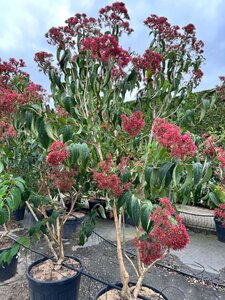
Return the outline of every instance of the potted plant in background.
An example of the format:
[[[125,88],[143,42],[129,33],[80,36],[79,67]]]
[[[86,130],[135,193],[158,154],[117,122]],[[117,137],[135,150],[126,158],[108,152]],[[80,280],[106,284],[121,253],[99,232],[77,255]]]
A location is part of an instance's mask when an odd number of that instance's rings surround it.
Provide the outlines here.
[[[29,76],[19,69],[25,64],[11,59],[9,63],[1,62],[1,109],[2,124],[1,141],[2,145],[1,158],[1,171],[9,171],[19,174],[23,173],[26,178],[30,196],[25,202],[35,221],[29,232],[30,236],[43,234],[57,264],[47,261],[48,270],[56,267],[55,273],[50,270],[48,274],[56,275],[63,271],[62,263],[65,259],[62,240],[63,227],[72,215],[77,200],[86,186],[82,184],[82,179],[85,175],[89,153],[87,145],[82,142],[76,144],[69,142],[70,151],[66,149],[66,145],[59,141],[51,143],[62,135],[62,139],[67,141],[70,139],[68,126],[63,126],[59,121],[57,129],[50,127],[46,133],[44,119],[50,118],[56,114],[46,104],[41,94],[42,89],[28,80]],[[71,277],[67,280],[62,279],[63,275],[50,278],[46,275],[42,277],[43,273],[37,270],[40,264],[45,264],[45,260],[31,265],[28,274],[32,300],[38,294],[42,299],[46,294],[55,297],[61,295],[59,299],[78,299],[79,285],[81,273],[68,271],[65,275]],[[64,199],[68,190],[70,194],[70,208],[66,209]],[[75,264],[81,271],[82,267],[81,262],[73,258],[69,258],[69,263]],[[9,257],[4,251],[2,262],[9,262]],[[68,165],[64,167],[62,163],[68,157]],[[32,277],[33,267],[39,275]],[[56,117],[57,121],[63,116],[59,113]],[[47,213],[50,207],[53,213]],[[11,253],[16,254],[14,247]],[[13,125],[11,124],[14,116]],[[5,206],[2,211],[5,212]]]
[[[17,271],[17,255],[21,246],[7,237],[8,234],[12,235],[16,231],[15,228],[12,228],[12,217],[13,213],[21,204],[21,199],[23,194],[25,190],[25,184],[24,180],[20,177],[16,177],[11,174],[1,174],[0,179],[0,224],[4,230],[0,234],[0,282],[8,279],[15,275]],[[18,237],[14,235],[14,238],[17,239]]]
[[[79,260],[73,257],[64,254],[63,238],[68,237],[68,229],[64,230],[64,226],[71,220],[68,226],[73,225],[78,219],[80,224],[79,216],[75,215],[74,210],[77,200],[81,197],[84,192],[84,182],[86,182],[86,173],[89,157],[89,151],[88,146],[84,143],[77,144],[71,143],[68,145],[59,140],[55,140],[45,153],[40,170],[40,188],[38,193],[32,193],[29,199],[26,203],[33,216],[36,221],[34,225],[29,231],[30,235],[39,234],[43,234],[52,255],[53,260],[43,259],[39,260],[30,265],[27,272],[27,276],[29,283],[31,299],[49,297],[54,297],[54,299],[78,299],[82,264]],[[70,208],[68,209],[65,204],[65,197],[66,193],[70,193]],[[62,265],[65,264],[70,265],[80,270],[76,272],[68,269]],[[46,208],[51,206],[52,210],[51,215],[47,215]]]
[[[29,75],[23,71],[25,64],[23,60],[18,60],[11,58],[7,61],[0,60],[0,122],[1,126],[0,135],[0,143],[1,147],[0,156],[0,172],[22,176],[26,183],[26,191],[23,193],[20,205],[17,210],[14,211],[14,220],[22,220],[25,212],[25,202],[29,197],[30,190],[36,190],[38,178],[35,166],[39,164],[38,159],[39,158],[41,145],[35,141],[34,136],[27,130],[31,124],[31,112],[26,111],[26,118],[30,120],[25,126],[25,120],[21,115],[21,111],[25,106],[43,104],[46,100],[46,95],[44,89],[39,85],[34,84],[29,78]]]
[[[214,219],[216,227],[216,231],[218,240],[222,242],[225,242],[225,204],[220,204],[219,207],[214,209]]]

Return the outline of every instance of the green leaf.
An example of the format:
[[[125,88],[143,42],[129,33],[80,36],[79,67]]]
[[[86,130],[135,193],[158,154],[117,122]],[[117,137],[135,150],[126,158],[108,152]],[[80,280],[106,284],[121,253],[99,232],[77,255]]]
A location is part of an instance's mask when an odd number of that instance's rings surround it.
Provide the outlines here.
[[[117,208],[119,209],[127,203],[131,199],[132,195],[129,191],[127,191],[123,193],[119,198],[117,204]]]
[[[80,149],[80,144],[75,144],[73,143],[69,145],[67,149],[70,153],[69,162],[70,160],[71,164],[76,164],[79,158],[79,154],[80,152],[79,147]]]
[[[124,171],[120,176],[122,183],[126,183],[129,182],[130,178],[131,178],[131,174],[128,170],[124,170]]]
[[[88,166],[87,165],[90,155],[89,149],[86,143],[82,143],[84,144],[80,144],[79,150],[79,154],[81,162],[82,169],[83,167],[84,169]]]
[[[63,101],[63,105],[67,112],[71,113],[71,109],[74,103],[73,99],[71,99],[73,98],[68,96],[64,98]]]
[[[44,117],[41,117],[37,119],[36,126],[38,133],[39,139],[44,148],[47,149],[49,145],[50,140],[46,130],[45,128]]]
[[[64,127],[62,131],[63,139],[63,141],[64,143],[70,140],[73,140],[73,135],[74,131],[72,126],[71,125],[68,125],[64,126]]]
[[[67,68],[67,64],[71,59],[71,53],[69,49],[66,49],[64,52],[64,53],[60,59],[59,62],[60,66],[62,70],[65,70],[66,66]]]
[[[96,220],[97,214],[96,210],[93,210],[87,214],[84,220],[81,224],[81,228],[79,234],[79,243],[80,245],[84,245],[88,238],[92,233],[96,225]]]
[[[10,192],[10,194],[14,201],[13,201],[14,203],[12,204],[14,204],[12,208],[13,211],[17,209],[20,205],[21,201],[21,192],[19,188],[15,187],[13,187]]]
[[[106,219],[105,211],[104,207],[100,204],[99,203],[97,210],[102,218]]]
[[[193,165],[194,185],[197,185],[201,179],[202,178],[203,166],[201,163],[197,162],[195,163],[193,163]]]
[[[192,185],[193,173],[193,169],[192,165],[189,165],[185,166],[187,172],[185,180],[183,184],[180,189],[180,191],[185,190],[185,188],[191,185]]]
[[[202,179],[200,180],[199,185],[209,181],[212,177],[213,172],[212,168],[210,168],[211,163],[209,162],[207,163],[206,163],[203,169],[203,174],[204,174]]]
[[[139,225],[140,213],[140,205],[138,199],[133,196],[132,196],[127,204],[127,210],[128,214],[132,219],[134,223],[135,226],[137,227]]]
[[[18,252],[20,248],[20,246],[17,242],[16,244],[12,246],[10,250],[10,255],[12,259]]]
[[[4,165],[1,161],[0,164],[0,172],[1,174],[4,169]]]
[[[148,233],[150,221],[150,217],[153,207],[151,202],[149,200],[149,203],[145,204],[141,207],[141,223],[144,230]]]
[[[135,226],[137,227],[139,226],[140,212],[140,205],[138,200],[137,199],[134,203],[132,211],[132,218]]]
[[[177,187],[180,181],[182,174],[183,170],[183,166],[182,166],[178,164],[177,164],[174,169],[173,171],[172,178],[174,186],[175,187]]]
[[[150,186],[153,187],[158,184],[159,178],[159,169],[157,168],[153,168],[151,174],[150,182]]]
[[[24,193],[25,192],[25,188],[23,183],[21,181],[17,181],[16,180],[15,185],[20,189],[21,193]]]
[[[172,174],[176,164],[171,162],[164,162],[166,163],[162,164],[159,170],[159,178],[163,187],[167,187],[170,183],[172,179]]]
[[[0,225],[2,225],[6,223],[8,221],[9,217],[9,213],[7,209],[3,207],[3,208],[0,209]]]
[[[8,187],[9,186],[5,185],[4,186],[0,188],[0,200],[5,197],[8,189]]]
[[[145,170],[145,180],[148,186],[150,186],[151,176],[151,174],[153,169],[154,168],[150,167],[147,166]]]
[[[51,138],[52,140],[56,140],[56,135],[54,131],[53,126],[49,123],[51,122],[45,122],[45,128],[46,132],[50,139]]]
[[[11,260],[10,257],[10,249],[7,249],[0,253],[0,266],[4,266],[5,264],[9,264]]]
[[[137,76],[138,75],[136,70],[134,69],[133,69],[130,74],[129,74],[127,78],[127,82],[136,80]]]
[[[209,195],[210,200],[217,206],[219,206],[221,203],[215,194],[216,193],[210,192]]]
[[[201,111],[200,118],[199,122],[201,122],[201,121],[204,117],[207,111],[210,107],[210,101],[207,99],[203,99],[202,102]]]

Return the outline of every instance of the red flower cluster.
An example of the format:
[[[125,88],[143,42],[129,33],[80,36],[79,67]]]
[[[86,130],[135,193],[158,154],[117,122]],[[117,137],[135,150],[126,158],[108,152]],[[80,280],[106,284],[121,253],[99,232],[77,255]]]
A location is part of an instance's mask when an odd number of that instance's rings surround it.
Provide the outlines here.
[[[58,47],[63,49],[68,48],[73,48],[73,50],[77,42],[77,37],[78,35],[83,38],[87,37],[88,36],[92,36],[99,35],[100,33],[100,25],[99,21],[94,18],[87,18],[87,15],[85,13],[79,14],[81,13],[77,13],[74,17],[71,17],[64,22],[68,25],[64,26],[56,27],[52,27],[45,35],[49,44],[58,46]]]
[[[47,161],[50,165],[54,166],[58,166],[62,164],[70,155],[70,153],[67,149],[66,151],[66,146],[63,142],[59,141],[55,141],[57,142],[54,142],[48,150],[49,150],[49,153],[47,157]]]
[[[75,183],[75,179],[74,177],[76,172],[72,170],[73,171],[67,171],[69,170],[65,169],[60,170],[57,166],[52,169],[50,176],[50,177],[53,182],[54,186],[61,191],[66,192],[68,192]]]
[[[109,6],[109,5],[99,11],[100,20],[104,23],[105,26],[110,28],[111,29],[111,33],[113,34],[117,33],[119,37],[123,32],[124,32],[128,34],[132,33],[133,29],[131,28],[129,23],[127,20],[131,19],[130,18],[127,10],[124,3],[122,2],[116,2]]]
[[[11,114],[15,109],[15,104],[16,104],[19,97],[18,93],[10,88],[5,88],[0,86],[0,116],[5,116],[5,114]]]
[[[34,83],[30,81],[28,84],[28,86],[26,87],[24,92],[19,94],[18,101],[19,104],[23,104],[39,103],[37,102],[42,103],[46,97],[46,91],[41,87],[43,86]]]
[[[123,114],[121,115],[122,123],[122,127],[125,132],[131,137],[133,137],[137,135],[141,130],[144,127],[145,123],[142,117],[142,113],[139,111],[137,111],[133,113],[130,118]]]
[[[95,170],[93,170],[93,177],[96,182],[99,189],[106,190],[110,193],[116,198],[118,198],[122,195],[124,191],[129,190],[130,184],[129,182],[123,184],[120,178],[118,177],[113,169],[115,169],[115,165],[112,157],[110,153],[108,156],[107,154],[106,160],[99,163],[99,167],[101,168],[102,172],[98,172]]]
[[[16,133],[13,127],[10,123],[10,120],[17,111],[21,104],[27,103],[42,102],[45,95],[44,91],[41,86],[35,84],[30,80],[27,85],[24,86],[22,90],[18,88],[19,84],[29,78],[29,75],[20,69],[26,66],[23,60],[18,61],[14,58],[10,58],[9,62],[0,60],[0,114],[2,130],[1,131],[1,138],[2,142],[6,137],[15,137]]]
[[[154,122],[153,129],[153,131],[158,142],[164,147],[165,147],[172,157],[178,158],[182,160],[183,160],[185,156],[192,157],[194,156],[195,152],[197,149],[194,143],[191,138],[189,133],[184,134],[183,136],[180,132],[180,128],[174,124],[169,124],[166,120],[158,118],[156,118]]]
[[[180,49],[181,45],[183,52],[189,53],[193,51],[199,54],[203,53],[203,49],[204,43],[196,38],[195,28],[193,24],[189,24],[183,27],[183,33],[179,31],[180,27],[176,25],[172,26],[165,17],[159,17],[156,15],[152,15],[144,21],[145,25],[149,27],[155,36],[160,36],[164,41],[166,50],[170,51],[170,49],[176,49],[174,48]]]
[[[199,68],[201,63],[204,59],[202,55],[203,51],[204,44],[201,40],[197,40],[195,28],[193,24],[189,24],[181,29],[178,25],[173,26],[168,22],[167,18],[161,17],[156,16],[158,15],[152,15],[144,21],[146,26],[150,28],[150,33],[153,36],[156,46],[163,50],[163,56],[166,61],[168,57],[172,61],[173,60],[172,64],[177,64],[179,61],[182,54],[183,67],[182,72],[190,75],[190,81],[195,88],[199,84],[203,74],[201,70],[196,71],[196,68]]]
[[[220,76],[219,78],[221,82],[221,84],[216,87],[216,92],[219,98],[223,101],[225,100],[225,76]]]
[[[64,108],[60,106],[56,106],[55,110],[56,108],[56,114],[60,117],[65,118],[69,116],[69,114]]]
[[[147,49],[142,57],[139,56],[132,59],[132,62],[136,70],[137,68],[138,72],[140,70],[150,70],[152,74],[155,74],[161,71],[161,63],[163,59],[163,58],[159,53],[151,51],[152,50]]]
[[[194,72],[195,77],[198,79],[202,78],[204,74],[201,69],[198,69],[198,70]]]
[[[220,204],[218,208],[214,209],[214,215],[216,219],[222,222],[222,226],[225,227],[225,204]]]
[[[117,40],[115,36],[112,36],[105,34],[103,36],[99,37],[89,37],[85,39],[81,42],[81,47],[80,52],[86,51],[90,51],[91,53],[92,58],[100,61],[101,62],[108,62],[111,60],[117,63],[119,67],[121,69],[128,65],[131,59],[129,52],[120,48]]]
[[[225,168],[225,152],[222,148],[218,147],[214,150],[216,150],[218,154],[217,153],[217,158],[220,162],[220,166],[221,168]]]
[[[2,61],[0,57],[0,85],[6,87],[11,84],[14,77],[16,76],[25,77],[23,76],[29,77],[29,74],[28,74],[21,70],[21,68],[25,67],[25,64],[23,60],[21,58],[18,62],[16,59],[12,58],[9,59],[9,62],[5,61]]]
[[[148,27],[155,33],[160,35],[165,41],[166,42],[170,42],[180,37],[180,34],[178,30],[181,28],[177,25],[173,26],[168,22],[167,18],[163,17],[158,17],[158,16],[153,14],[144,21],[144,24]]]
[[[204,152],[207,156],[212,158],[215,157],[216,152],[214,146],[213,147],[214,140],[214,136],[212,136],[214,135],[210,136],[205,140],[203,144],[204,144],[205,150],[204,148]]]
[[[152,230],[148,236],[147,240],[135,240],[135,244],[139,251],[141,260],[144,264],[149,265],[153,263],[157,260],[163,257],[167,250],[171,249],[176,250],[182,250],[189,242],[189,237],[185,227],[182,223],[182,220],[180,216],[174,216],[175,212],[170,203],[169,198],[160,199],[160,204],[153,212],[150,218],[154,225]]]
[[[188,34],[193,34],[196,28],[195,27],[193,24],[189,24],[183,27],[184,31]]]
[[[47,53],[47,52],[42,51],[40,52],[35,53],[34,61],[38,64],[39,69],[44,71],[44,73],[45,73],[53,68],[52,64],[53,60],[53,55],[51,53]]]
[[[12,125],[8,122],[7,118],[3,118],[5,119],[0,120],[0,129],[1,127],[0,134],[0,141],[4,141],[5,139],[10,137],[11,138],[16,136],[16,132],[13,126],[14,125]]]

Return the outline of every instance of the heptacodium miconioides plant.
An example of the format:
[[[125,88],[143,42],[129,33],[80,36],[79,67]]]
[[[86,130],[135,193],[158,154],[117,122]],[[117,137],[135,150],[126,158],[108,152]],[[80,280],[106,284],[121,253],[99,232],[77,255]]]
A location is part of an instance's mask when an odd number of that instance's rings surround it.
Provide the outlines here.
[[[143,22],[150,30],[151,42],[142,55],[123,49],[120,45],[120,40],[123,34],[131,34],[133,30],[129,22],[129,15],[124,3],[117,2],[100,9],[98,18],[90,18],[85,14],[77,14],[67,20],[65,26],[51,28],[46,35],[48,43],[56,47],[56,58],[51,53],[41,52],[34,55],[40,69],[50,78],[54,109],[44,110],[42,118],[40,140],[42,144],[49,152],[47,160],[51,167],[52,173],[51,178],[55,181],[54,174],[60,174],[72,158],[75,167],[79,155],[82,162],[85,157],[84,152],[77,149],[78,145],[89,149],[90,157],[88,180],[89,189],[95,184],[109,200],[113,209],[117,238],[117,251],[123,287],[122,292],[123,299],[136,299],[140,291],[144,276],[150,267],[159,259],[163,258],[170,249],[183,249],[188,242],[188,236],[179,216],[175,214],[169,199],[176,201],[185,195],[187,187],[193,186],[193,176],[195,185],[206,180],[204,175],[208,173],[209,165],[205,166],[196,182],[199,164],[193,161],[198,151],[191,133],[184,133],[179,126],[190,120],[195,114],[202,118],[208,108],[214,104],[214,99],[200,99],[195,107],[187,110],[185,105],[192,95],[192,89],[198,85],[203,75],[201,65],[203,61],[203,42],[197,39],[194,25],[190,24],[182,28],[170,24],[166,18],[152,15]],[[131,263],[138,278],[133,293],[128,285],[129,277],[124,262],[120,237],[122,220],[124,212],[132,218],[137,229],[135,240],[137,251],[137,266],[127,257]],[[33,128],[37,127],[37,121],[41,117],[37,114],[33,119]],[[58,168],[62,159],[64,167]],[[125,102],[125,97],[133,101]],[[60,150],[60,155],[54,156]]]

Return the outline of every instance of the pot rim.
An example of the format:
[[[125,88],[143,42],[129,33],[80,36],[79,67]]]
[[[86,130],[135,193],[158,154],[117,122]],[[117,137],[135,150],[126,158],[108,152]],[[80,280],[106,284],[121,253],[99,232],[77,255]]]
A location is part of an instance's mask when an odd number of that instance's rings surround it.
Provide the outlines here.
[[[47,280],[46,281],[33,278],[30,274],[31,269],[36,265],[44,261],[50,259],[45,257],[38,260],[29,265],[28,269],[26,271],[26,275],[27,279],[31,281],[36,283],[37,284],[46,285],[53,284],[58,285],[62,285],[66,282],[72,281],[73,279],[77,277],[82,273],[83,269],[82,262],[77,258],[73,256],[68,256],[70,255],[64,257],[67,258],[72,258],[78,262],[79,262],[80,266],[80,267],[77,272],[73,275],[69,277],[64,279],[58,280],[53,281]]]
[[[164,299],[164,300],[168,300],[167,296],[165,296],[165,294],[156,288],[148,285],[144,283],[142,285],[143,287],[147,287],[158,293],[165,298]],[[105,290],[106,290],[106,292],[114,288],[109,288],[111,287],[107,285],[107,286],[104,287],[99,290],[98,291],[95,296],[95,299],[93,300],[98,300],[97,296],[101,296],[101,294],[100,293]],[[113,285],[120,286],[122,287],[122,283],[121,282],[117,282]],[[142,299],[147,300],[151,300],[151,298],[149,298],[142,296]],[[131,281],[132,282],[129,282],[130,285],[134,285],[137,283],[135,283]]]

